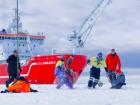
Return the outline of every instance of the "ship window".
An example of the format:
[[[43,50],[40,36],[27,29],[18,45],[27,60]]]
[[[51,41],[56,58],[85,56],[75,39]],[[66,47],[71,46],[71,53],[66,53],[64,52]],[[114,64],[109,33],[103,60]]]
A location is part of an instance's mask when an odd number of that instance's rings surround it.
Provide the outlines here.
[[[16,37],[16,40],[20,40],[20,37]]]
[[[0,38],[1,40],[1,35]]]
[[[22,37],[18,38],[21,40],[22,40]]]
[[[26,53],[28,53],[28,50],[26,50]]]
[[[4,39],[3,35],[2,38],[3,39]]]
[[[13,41],[14,40],[17,38],[13,37]]]

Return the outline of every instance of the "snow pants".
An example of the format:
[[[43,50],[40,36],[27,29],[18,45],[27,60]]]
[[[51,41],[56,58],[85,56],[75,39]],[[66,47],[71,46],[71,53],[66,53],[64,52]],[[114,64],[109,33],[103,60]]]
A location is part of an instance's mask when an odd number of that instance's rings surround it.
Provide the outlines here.
[[[67,86],[71,89],[73,88],[73,84],[72,81],[69,80],[63,72],[61,75],[61,73],[55,76],[59,79],[59,80],[58,84],[56,88],[59,89],[65,84]]]
[[[108,75],[111,85],[114,86],[116,81],[116,76],[115,71],[111,71],[113,70],[109,71],[108,70]]]
[[[88,82],[88,88],[92,88],[91,87],[95,88],[95,87],[98,83],[100,79],[100,68],[96,68],[92,66],[90,70],[90,78]],[[93,82],[93,80],[94,80],[94,81]]]

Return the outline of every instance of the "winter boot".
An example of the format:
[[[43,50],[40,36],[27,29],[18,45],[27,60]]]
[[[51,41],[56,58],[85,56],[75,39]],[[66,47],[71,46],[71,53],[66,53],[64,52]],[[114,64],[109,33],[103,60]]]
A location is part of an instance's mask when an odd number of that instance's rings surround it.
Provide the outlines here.
[[[35,89],[30,88],[30,91],[33,92],[38,92],[38,90],[33,90]]]
[[[8,81],[5,82],[7,89],[9,86],[9,85]]]
[[[69,80],[68,79],[66,85],[71,89],[73,89],[73,83]]]
[[[6,90],[0,92],[1,93],[8,93],[9,92],[6,88]]]
[[[89,80],[88,83],[88,88],[91,88],[93,85],[93,80]]]
[[[94,82],[93,83],[93,88],[95,88],[98,83]]]
[[[66,83],[67,79],[64,77],[63,79],[62,77],[56,88],[59,89]]]
[[[93,88],[95,88],[98,83],[98,80],[96,78],[93,83]]]

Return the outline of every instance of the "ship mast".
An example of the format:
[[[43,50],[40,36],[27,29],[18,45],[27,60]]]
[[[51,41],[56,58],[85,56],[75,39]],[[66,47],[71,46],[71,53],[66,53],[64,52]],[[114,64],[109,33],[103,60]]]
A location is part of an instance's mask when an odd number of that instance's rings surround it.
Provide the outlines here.
[[[16,2],[16,11],[15,9],[16,13],[16,20],[17,18],[16,25],[16,32],[17,36],[16,34],[17,38],[16,37],[17,41],[17,49],[18,53],[17,62],[17,72],[19,68],[19,62],[18,62],[20,58],[19,57],[19,43],[18,38],[19,40],[18,36],[19,32],[19,14],[18,16],[19,12],[18,9],[19,11],[18,0]],[[17,73],[17,78],[19,75],[19,73]]]
[[[16,10],[16,17],[17,21],[15,22],[17,22],[16,29],[17,27],[16,33],[17,31],[17,37],[18,35],[18,30],[19,32],[18,28],[19,29],[18,25],[19,27],[19,15],[18,17],[19,12],[18,9],[19,11],[18,6],[18,0],[17,1],[16,5],[17,3],[16,7],[17,5]],[[18,37],[17,40],[18,42]]]

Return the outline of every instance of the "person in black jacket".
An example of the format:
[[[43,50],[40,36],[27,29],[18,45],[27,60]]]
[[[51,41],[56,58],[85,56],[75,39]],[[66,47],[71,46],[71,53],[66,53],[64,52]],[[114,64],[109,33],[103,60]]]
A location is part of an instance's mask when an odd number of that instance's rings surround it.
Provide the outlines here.
[[[7,60],[8,66],[8,70],[9,80],[6,81],[6,87],[8,87],[10,83],[11,83],[15,80],[13,79],[18,79],[20,76],[20,72],[22,72],[22,70],[20,66],[18,55],[18,51],[16,50],[14,50],[12,55],[9,56]]]

